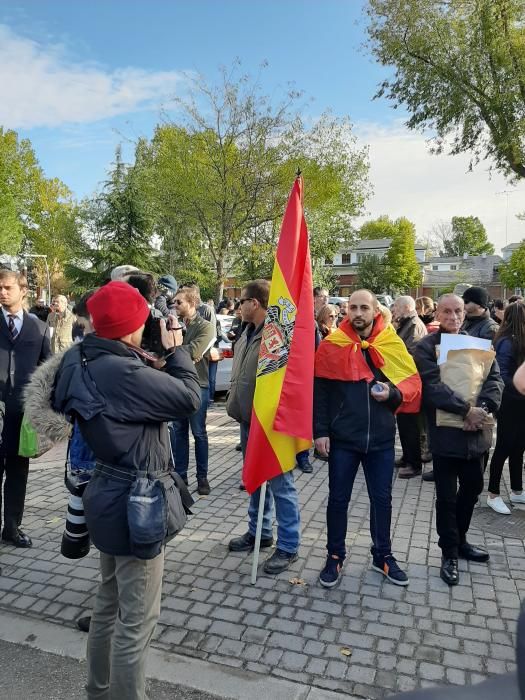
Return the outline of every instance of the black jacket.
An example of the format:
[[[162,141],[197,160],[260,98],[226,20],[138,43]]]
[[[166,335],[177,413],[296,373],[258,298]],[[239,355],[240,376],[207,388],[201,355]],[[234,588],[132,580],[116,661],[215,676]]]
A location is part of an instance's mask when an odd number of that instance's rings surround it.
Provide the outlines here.
[[[378,402],[371,396],[370,391],[374,382],[368,383],[364,380],[354,382],[321,378],[316,377],[314,383],[314,438],[327,437],[334,443],[338,443],[357,452],[364,453],[385,449],[394,445],[396,425],[394,413],[401,403],[402,399],[401,394],[397,388],[387,380],[380,370],[374,366],[366,349],[363,353],[376,381],[387,382],[390,388],[390,398],[384,402]]]
[[[53,404],[54,410],[76,417],[84,439],[99,461],[130,470],[166,471],[170,463],[170,443],[167,422],[181,416],[187,416],[200,408],[201,394],[195,369],[187,351],[180,347],[168,358],[165,372],[145,366],[132,350],[118,341],[102,339],[89,334],[83,342],[66,352],[56,375]],[[126,511],[129,483],[116,481],[95,474],[86,488],[83,498],[88,529],[96,547],[103,552],[114,555],[130,555],[130,551]],[[82,353],[86,358],[83,366]]]
[[[471,336],[486,339],[493,341],[496,333],[499,327],[497,323],[492,319],[487,310],[482,316],[466,317],[463,323],[461,330]]]
[[[24,312],[21,331],[13,341],[2,312],[0,309],[0,401],[5,402],[5,417],[4,421],[2,453],[13,456],[18,454],[20,428],[23,414],[23,391],[36,367],[51,355],[49,335],[45,324],[36,318]]]
[[[458,428],[436,426],[436,408],[465,417],[470,408],[470,404],[441,381],[439,366],[437,365],[436,346],[440,344],[441,330],[422,339],[416,346],[414,357],[423,385],[423,403],[428,418],[430,441],[430,452],[440,456],[467,459],[478,457],[490,449],[492,438],[492,431],[490,427],[474,432],[468,432]],[[494,360],[488,376],[483,385],[477,401],[478,406],[485,403],[491,412],[496,412],[501,403],[503,384],[496,359]]]

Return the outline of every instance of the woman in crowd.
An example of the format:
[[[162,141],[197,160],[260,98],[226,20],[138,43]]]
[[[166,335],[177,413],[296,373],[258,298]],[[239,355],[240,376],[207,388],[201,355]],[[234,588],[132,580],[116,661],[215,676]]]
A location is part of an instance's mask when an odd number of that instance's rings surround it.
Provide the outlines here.
[[[337,329],[337,325],[338,313],[336,307],[333,305],[328,304],[328,305],[323,306],[317,315],[317,321],[320,333],[323,339],[326,337]]]
[[[435,318],[435,306],[434,301],[429,297],[423,296],[416,299],[416,311],[420,319],[425,325],[428,333],[436,332],[439,328],[439,322]]]
[[[523,459],[525,448],[525,398],[515,388],[512,380],[517,369],[525,359],[525,305],[517,303],[507,305],[499,330],[495,339],[496,356],[505,385],[501,406],[497,418],[497,439],[490,466],[490,476],[487,501],[489,507],[501,514],[509,514],[510,510],[500,495],[500,484],[504,463],[508,457],[511,487],[510,502],[517,504],[525,504],[525,495],[522,489]]]

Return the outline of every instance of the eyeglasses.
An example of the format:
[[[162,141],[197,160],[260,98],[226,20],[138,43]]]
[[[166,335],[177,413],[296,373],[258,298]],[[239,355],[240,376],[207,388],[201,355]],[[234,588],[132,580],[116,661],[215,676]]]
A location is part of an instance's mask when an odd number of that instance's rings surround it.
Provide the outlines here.
[[[241,306],[247,301],[251,301],[255,299],[253,298],[249,297],[251,298],[241,298],[239,301],[239,302]]]

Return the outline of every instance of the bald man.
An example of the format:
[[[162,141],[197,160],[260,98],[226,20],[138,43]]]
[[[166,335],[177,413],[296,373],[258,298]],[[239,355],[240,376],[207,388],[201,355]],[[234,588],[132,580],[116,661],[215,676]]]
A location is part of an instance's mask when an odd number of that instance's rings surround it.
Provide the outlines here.
[[[394,467],[395,413],[402,405],[404,398],[401,390],[387,379],[388,369],[381,353],[381,338],[388,344],[390,352],[410,362],[406,348],[381,314],[376,297],[369,290],[357,290],[349,299],[348,319],[342,322],[336,332],[322,341],[317,351],[314,387],[314,433],[316,450],[328,458],[329,494],[326,513],[327,523],[327,557],[325,566],[319,576],[320,585],[329,589],[338,583],[346,556],[346,543],[348,508],[357,471],[362,465],[370,500],[370,521],[372,566],[395,585],[406,586],[409,578],[393,557],[391,540],[392,480]]]
[[[475,406],[472,406],[449,386],[442,382],[436,354],[443,333],[459,334],[465,315],[464,302],[458,295],[448,294],[439,298],[436,315],[440,327],[438,331],[425,337],[417,344],[414,356],[423,384],[423,401],[427,414],[436,489],[436,522],[442,556],[440,576],[451,587],[459,582],[458,558],[479,562],[487,562],[490,554],[484,549],[466,541],[474,506],[483,488],[483,455],[490,447],[492,440],[492,431],[484,422],[489,413],[497,411],[501,402],[503,383],[495,359],[481,389]],[[449,427],[436,427],[436,408],[460,416],[463,420],[463,428]]]

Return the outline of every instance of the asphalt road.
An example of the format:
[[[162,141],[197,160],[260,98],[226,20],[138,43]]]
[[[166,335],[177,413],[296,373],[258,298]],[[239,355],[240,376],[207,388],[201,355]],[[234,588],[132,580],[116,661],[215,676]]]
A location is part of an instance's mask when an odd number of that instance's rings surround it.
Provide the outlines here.
[[[0,640],[0,657],[1,661],[0,682],[0,700],[22,699],[27,700],[85,700],[84,684],[86,675],[86,664],[73,659],[44,652],[25,646],[10,643]],[[218,700],[217,696],[193,690],[176,685],[155,681],[148,681],[148,696],[157,700]]]

